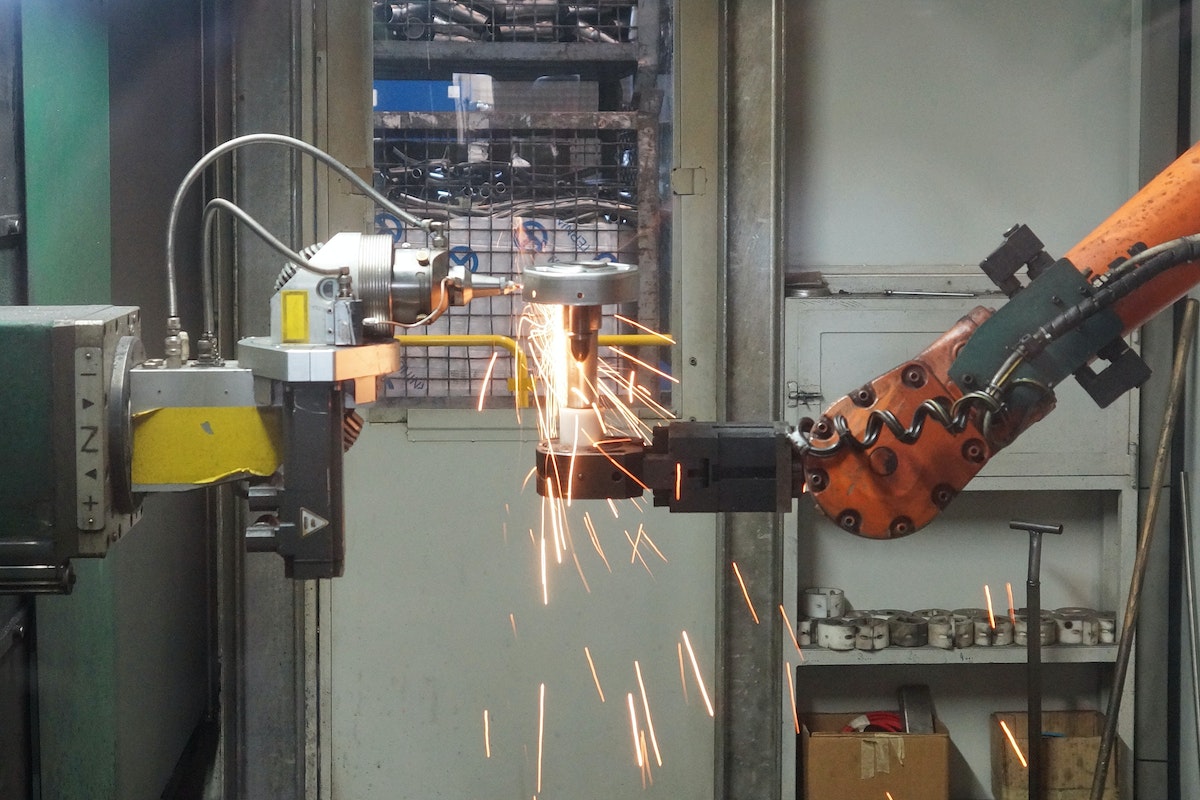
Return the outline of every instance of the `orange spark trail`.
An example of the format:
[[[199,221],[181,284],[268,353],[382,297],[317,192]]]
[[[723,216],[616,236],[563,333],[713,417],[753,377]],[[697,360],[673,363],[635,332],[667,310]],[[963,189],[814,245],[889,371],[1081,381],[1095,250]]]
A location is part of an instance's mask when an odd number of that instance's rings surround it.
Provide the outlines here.
[[[695,654],[687,634],[686,629],[682,633],[683,642],[686,648],[692,665],[697,682],[710,717],[715,717],[715,712],[707,692]]]
[[[572,445],[571,456],[569,462],[569,471],[567,489],[566,505],[569,509],[572,503],[573,489],[573,479],[575,472],[576,459],[578,447],[578,429],[579,425],[578,418],[574,418],[574,435],[572,439]]]
[[[485,746],[485,757],[490,759],[491,755],[490,738],[490,732],[489,713],[487,709],[483,709],[483,722]]]
[[[589,512],[585,512],[583,516],[584,522],[594,547],[600,556],[607,569],[611,573],[612,569],[600,545],[594,525],[591,520]]]
[[[641,562],[646,571],[653,577],[653,574],[648,565],[642,557],[636,543],[626,530],[624,533],[627,539],[633,547],[633,553],[635,558]],[[631,558],[631,564],[635,559]]]
[[[791,623],[785,608],[783,604],[779,604],[779,609],[784,623],[796,650],[800,656],[801,660],[805,659],[797,638],[794,627]]]
[[[542,774],[543,752],[544,726],[544,716],[545,684],[541,683],[539,692],[538,744],[537,769],[537,792],[541,794],[542,788]]]
[[[482,412],[489,384],[499,353],[499,351],[494,350],[492,354],[485,372],[481,385],[478,403],[477,410]]]
[[[628,386],[628,392],[627,397],[630,404],[634,403],[635,391],[636,370],[630,369],[627,386]]]
[[[645,763],[639,743],[638,728],[633,696],[632,693],[627,693],[627,701],[630,714],[633,738],[633,742],[638,768],[644,768]]]
[[[653,747],[657,764],[662,767],[662,759],[655,733],[651,715],[648,704],[647,696],[639,663],[635,659],[634,664],[641,695],[647,723],[647,727],[650,734],[650,740]]]
[[[601,702],[605,703],[605,697],[601,687],[589,648],[585,645],[584,652],[590,668],[592,676],[600,698]]]
[[[989,586],[984,583],[984,590],[990,627],[994,630],[996,626],[991,595]]]
[[[685,701],[685,705],[690,703],[686,686],[686,679],[683,658],[682,644],[677,641],[677,651],[680,674],[682,688]]]
[[[517,633],[515,620],[515,616],[512,612],[509,615],[510,622],[514,637],[514,639],[518,638]]]
[[[614,518],[619,519],[619,514],[616,506],[614,502],[611,498],[605,498],[613,514]]]
[[[521,487],[521,491],[524,491],[530,479],[536,475],[536,466],[533,466],[526,475]]]
[[[643,525],[639,525],[636,536],[632,544],[633,548],[633,552],[631,555],[631,565],[639,555],[638,549],[642,538],[644,529]],[[628,533],[626,530],[626,534],[628,537]]]
[[[798,735],[800,732],[800,725],[798,717],[797,701],[792,673],[792,667],[789,661],[785,661],[785,665],[787,672],[790,700],[794,721],[795,731]]]
[[[1028,764],[1025,757],[1021,751],[1014,736],[1004,720],[1000,720],[1000,725],[1017,757],[1023,768],[1028,768]]]
[[[1010,582],[1006,582],[1006,587],[1008,602],[1010,619],[1015,628],[1016,623],[1015,614],[1015,609],[1013,597],[1012,586]]]
[[[632,319],[619,314],[614,314],[613,317],[618,320],[641,330],[644,332],[662,339],[667,343],[672,344],[676,343],[674,339],[668,335],[652,329]]]
[[[736,562],[731,562],[733,570],[738,581],[755,624],[759,624],[759,619],[749,595],[747,588]]]
[[[675,489],[674,498],[678,501],[681,497],[682,475],[682,465],[678,461],[675,466]]]
[[[629,354],[616,347],[609,346],[609,349],[618,355],[637,364],[669,381],[678,384],[679,380],[665,372],[656,368],[648,363]]]
[[[894,800],[893,796],[891,795],[890,791],[885,791],[885,794],[886,800]]]
[[[645,540],[645,541],[664,563],[669,563],[665,556],[652,540],[648,533],[644,531],[644,526],[639,523],[639,537]]]
[[[643,783],[644,790],[648,779],[650,785],[653,785],[653,781],[652,774],[649,763],[649,758],[646,744],[645,731],[640,731],[640,749],[642,758],[645,764],[645,768],[642,775]]]

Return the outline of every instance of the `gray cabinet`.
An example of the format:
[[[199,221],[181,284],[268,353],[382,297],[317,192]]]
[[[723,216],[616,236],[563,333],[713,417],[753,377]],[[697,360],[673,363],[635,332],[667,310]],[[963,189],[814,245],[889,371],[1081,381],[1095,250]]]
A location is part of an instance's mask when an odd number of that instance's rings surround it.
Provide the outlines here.
[[[849,605],[861,610],[983,607],[986,583],[999,613],[1007,613],[1006,583],[1011,583],[1017,607],[1024,606],[1028,536],[1007,527],[1012,518],[1062,523],[1066,534],[1045,541],[1041,576],[1043,608],[1078,606],[1114,611],[1123,605],[1133,561],[1137,518],[1136,462],[1138,392],[1129,393],[1102,411],[1071,380],[1056,388],[1057,408],[993,460],[936,521],[909,537],[889,541],[863,540],[838,528],[802,501],[794,540],[796,592],[808,586],[842,587]],[[894,646],[877,652],[839,652],[806,646],[796,672],[800,711],[866,711],[896,707],[895,690],[905,683],[926,683],[932,688],[937,713],[947,725],[957,757],[951,760],[952,797],[990,798],[989,713],[1024,709],[1024,647],[904,648]],[[785,411],[789,423],[818,415],[831,402],[918,353],[975,305],[998,307],[1003,296],[913,297],[881,292],[786,300]],[[1061,646],[1043,648],[1046,708],[1104,708],[1116,646]],[[1121,728],[1126,751],[1132,744],[1132,724]],[[1132,719],[1132,702],[1125,702],[1125,718]]]

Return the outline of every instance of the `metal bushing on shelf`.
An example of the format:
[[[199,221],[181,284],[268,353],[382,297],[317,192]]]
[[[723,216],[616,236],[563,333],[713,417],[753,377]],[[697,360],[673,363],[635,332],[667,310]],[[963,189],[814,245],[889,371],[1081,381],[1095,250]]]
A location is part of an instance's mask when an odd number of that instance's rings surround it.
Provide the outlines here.
[[[1057,625],[1052,612],[1044,611],[1041,616],[1040,635],[1041,646],[1055,645],[1057,638]],[[1026,609],[1021,609],[1016,612],[1016,620],[1014,642],[1019,646],[1027,646],[1028,616]]]
[[[901,614],[889,618],[889,637],[892,645],[903,647],[917,647],[926,645],[928,641],[928,622],[926,618],[911,614]]]
[[[887,619],[883,619],[870,615],[863,615],[857,628],[855,649],[866,651],[877,651],[887,648],[890,643],[889,624]]]
[[[840,588],[826,587],[808,587],[801,593],[801,611],[803,615],[815,619],[842,617],[846,611],[844,591]]]
[[[797,641],[800,646],[809,646],[813,644],[813,632],[814,620],[802,616],[798,621],[797,628]]]
[[[954,646],[959,649],[973,646],[974,642],[974,627],[973,620],[969,617],[965,615],[955,614],[951,614],[951,618],[954,628]]]
[[[1101,612],[1098,616],[1099,640],[1099,644],[1116,644],[1116,616],[1115,612]]]
[[[955,622],[950,614],[936,614],[927,617],[928,629],[928,644],[941,649],[953,649],[955,645]]]
[[[635,265],[609,261],[584,261],[580,262],[557,262],[525,266],[521,274],[522,296],[528,302],[571,306],[584,305],[609,305],[631,302],[637,299],[639,290],[638,270]]]
[[[831,650],[840,651],[847,651],[854,650],[856,646],[857,632],[858,626],[865,618],[858,617],[846,618],[838,617],[834,618],[820,619],[815,621],[815,632],[818,645]]]
[[[1099,616],[1097,610],[1081,607],[1063,607],[1054,611],[1057,630],[1057,640],[1060,645],[1095,645],[1100,643],[1100,637]]]
[[[1007,616],[995,617],[994,627],[986,612],[982,615],[975,616],[972,621],[974,629],[974,643],[978,646],[1007,646],[1014,643],[1014,624]]]

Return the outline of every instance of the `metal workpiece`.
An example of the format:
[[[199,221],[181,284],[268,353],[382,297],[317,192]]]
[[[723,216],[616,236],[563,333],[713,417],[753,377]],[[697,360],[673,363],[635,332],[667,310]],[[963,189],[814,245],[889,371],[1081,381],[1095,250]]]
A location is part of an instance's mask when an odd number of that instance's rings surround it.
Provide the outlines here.
[[[627,499],[641,496],[645,488],[638,477],[643,472],[644,446],[641,441],[631,440],[612,441],[574,447],[557,439],[539,442],[536,455],[537,491],[542,496],[576,499]]]
[[[634,302],[638,296],[638,268],[634,265],[611,261],[578,261],[527,265],[522,272],[522,296],[528,302],[569,306],[596,306]]]
[[[238,364],[250,370],[257,376],[290,383],[314,382],[319,383],[336,382],[378,377],[400,370],[400,346],[394,340],[352,347],[286,344],[273,343],[268,337],[250,337],[238,341]]]
[[[131,370],[129,380],[131,391],[129,412],[135,414],[167,407],[225,407],[257,405],[253,371],[235,361],[226,362],[218,366],[202,366],[194,362],[172,369],[157,361],[142,362]]]

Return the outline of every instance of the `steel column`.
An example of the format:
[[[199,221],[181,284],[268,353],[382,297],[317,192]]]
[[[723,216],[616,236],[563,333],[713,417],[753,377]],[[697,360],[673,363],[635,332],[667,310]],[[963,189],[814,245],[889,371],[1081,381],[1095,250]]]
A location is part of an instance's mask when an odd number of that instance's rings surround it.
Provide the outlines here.
[[[724,14],[725,89],[725,300],[725,418],[730,421],[775,421],[780,415],[782,296],[782,125],[783,1],[779,0],[726,0]],[[773,613],[783,601],[783,532],[780,514],[739,514],[726,517],[720,555],[722,671],[723,720],[718,733],[722,755],[720,796],[731,800],[780,798],[782,782],[782,650],[784,634]],[[761,625],[752,620],[731,566],[736,561],[754,607],[760,610]]]

